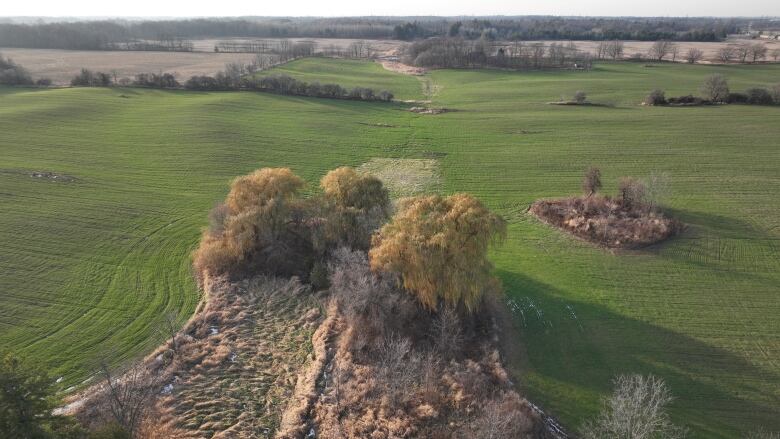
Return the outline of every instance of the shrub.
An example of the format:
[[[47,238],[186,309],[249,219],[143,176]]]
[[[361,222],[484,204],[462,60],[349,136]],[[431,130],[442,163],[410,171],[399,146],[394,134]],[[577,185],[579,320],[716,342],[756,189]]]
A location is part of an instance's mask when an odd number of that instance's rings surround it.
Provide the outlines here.
[[[34,83],[38,86],[43,87],[48,87],[52,85],[52,80],[49,78],[40,78]]]
[[[713,74],[707,78],[702,86],[702,92],[705,97],[711,101],[717,103],[726,101],[729,95],[729,87],[726,78],[718,74]]]
[[[780,105],[780,84],[775,84],[775,85],[771,87],[770,92],[772,96],[774,103]]]
[[[621,177],[619,184],[619,191],[620,197],[624,206],[629,209],[636,208],[643,204],[644,204],[646,196],[646,186],[642,181],[631,177]]]
[[[605,400],[603,410],[596,420],[585,424],[581,432],[583,439],[676,439],[685,437],[685,429],[673,425],[666,410],[668,405],[673,399],[668,388],[662,379],[651,376],[631,375],[617,377],[614,381],[615,390],[612,396]]]
[[[491,276],[492,266],[487,257],[488,246],[506,235],[506,224],[504,220],[490,211],[475,198],[467,194],[458,194],[449,197],[433,196],[424,196],[408,198],[399,203],[398,212],[374,237],[370,254],[371,268],[376,271],[384,271],[398,274],[407,290],[414,294],[422,305],[431,310],[435,310],[441,305],[473,311],[478,307],[485,291],[499,289],[498,280]]]
[[[701,105],[707,102],[698,97],[691,95],[686,95],[688,96],[671,97],[667,99],[667,103],[671,105]]]
[[[23,362],[16,356],[7,353],[0,355],[0,431],[4,437],[15,438],[82,437],[83,433],[73,419],[67,417],[51,415],[52,410],[56,407],[54,382],[44,371],[32,364]]]
[[[112,75],[102,72],[94,72],[88,69],[81,69],[81,72],[71,80],[71,85],[74,86],[99,87],[104,87],[111,86],[113,83]]]
[[[665,92],[659,89],[655,89],[648,94],[643,102],[647,105],[663,105],[667,103],[665,96]]]
[[[15,63],[9,58],[4,58],[0,53],[0,84],[5,85],[32,85],[33,81],[29,72],[21,66]]]
[[[601,189],[602,185],[601,178],[601,173],[599,168],[591,166],[587,170],[583,179],[582,186],[583,191],[589,196],[590,196],[597,192]]]
[[[746,91],[747,99],[748,104],[762,105],[770,105],[774,103],[773,98],[771,94],[768,89],[762,88],[751,88]]]
[[[133,85],[137,86],[153,88],[178,88],[180,85],[173,74],[167,73],[162,73],[158,74],[152,73],[142,73],[135,76],[133,83]]]
[[[586,92],[582,91],[578,91],[574,94],[573,98],[574,102],[575,102],[579,104],[585,103],[587,99],[587,95]]]
[[[200,76],[196,75],[191,77],[185,82],[184,87],[190,90],[211,91],[220,89],[218,84],[215,78],[208,76]]]
[[[730,93],[729,92],[726,102],[731,103],[738,103],[743,104],[748,103],[749,98],[747,94],[743,93],[734,92]]]
[[[233,180],[230,191],[226,199],[226,204],[233,215],[247,211],[252,208],[266,205],[273,201],[289,200],[297,195],[304,185],[304,181],[293,173],[289,168],[263,168],[248,175],[239,177]]]

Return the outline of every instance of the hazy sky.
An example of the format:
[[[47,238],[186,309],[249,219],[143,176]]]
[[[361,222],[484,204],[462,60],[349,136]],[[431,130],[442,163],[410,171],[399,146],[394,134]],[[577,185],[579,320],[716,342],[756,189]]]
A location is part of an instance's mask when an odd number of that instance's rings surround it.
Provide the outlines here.
[[[48,0],[22,1],[4,0],[0,10],[0,16],[233,16],[247,15],[268,16],[328,16],[383,15],[533,15],[688,16],[780,16],[780,0],[653,0],[535,0],[383,0],[379,1],[355,0],[232,0],[223,2],[207,0],[174,1],[168,0],[134,0],[128,1],[82,0],[78,1]]]

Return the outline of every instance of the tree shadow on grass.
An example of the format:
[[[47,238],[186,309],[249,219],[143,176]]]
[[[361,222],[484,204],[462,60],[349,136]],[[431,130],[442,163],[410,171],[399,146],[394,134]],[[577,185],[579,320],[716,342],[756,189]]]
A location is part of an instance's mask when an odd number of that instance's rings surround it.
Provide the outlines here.
[[[754,366],[740,356],[671,330],[615,312],[599,304],[566,299],[567,292],[519,274],[503,270],[498,273],[504,282],[508,303],[514,317],[514,323],[527,356],[519,368],[536,376],[528,391],[567,423],[570,430],[575,430],[587,416],[593,415],[599,403],[597,395],[608,395],[611,390],[611,380],[615,375],[630,373],[654,374],[666,380],[676,398],[671,414],[676,422],[691,429],[692,437],[729,438],[763,427],[772,430],[780,430],[780,375]],[[555,387],[555,395],[545,395],[549,388]]]

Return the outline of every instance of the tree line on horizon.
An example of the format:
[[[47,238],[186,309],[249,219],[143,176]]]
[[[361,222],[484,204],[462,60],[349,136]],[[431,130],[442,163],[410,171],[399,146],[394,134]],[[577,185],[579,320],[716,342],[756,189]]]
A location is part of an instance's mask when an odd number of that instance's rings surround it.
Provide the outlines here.
[[[297,18],[206,18],[181,20],[137,21],[113,20],[31,23],[9,21],[0,23],[0,47],[88,50],[193,50],[187,39],[236,37],[249,38],[332,38],[413,40],[431,37],[459,37],[469,40],[484,38],[490,40],[631,40],[722,41],[727,35],[744,31],[750,25],[759,28],[774,25],[767,19],[692,17],[658,18],[554,17],[529,16],[525,17],[489,17],[466,19],[447,17],[391,17]]]

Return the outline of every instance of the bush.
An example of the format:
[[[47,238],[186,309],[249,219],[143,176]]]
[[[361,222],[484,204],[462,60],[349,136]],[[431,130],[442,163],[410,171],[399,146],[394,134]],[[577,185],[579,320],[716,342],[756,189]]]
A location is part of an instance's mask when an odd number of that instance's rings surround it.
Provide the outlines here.
[[[621,177],[619,184],[619,192],[622,203],[628,209],[636,208],[645,203],[646,193],[647,192],[645,184],[640,180],[630,177]]]
[[[604,401],[604,407],[601,414],[595,421],[586,423],[581,432],[583,439],[676,439],[685,437],[685,429],[675,426],[666,411],[668,405],[673,399],[668,388],[662,379],[651,376],[632,375],[617,377],[614,381],[615,390],[612,396]]]
[[[99,87],[107,87],[113,85],[113,80],[110,74],[102,72],[96,72],[86,69],[81,69],[81,72],[71,80],[71,85],[74,86]]]
[[[4,58],[0,53],[0,84],[5,85],[32,85],[33,81],[31,75],[27,70],[15,63],[9,58]]]
[[[135,76],[133,83],[136,86],[154,88],[177,88],[181,86],[173,74],[167,73],[162,73],[158,74],[152,73],[142,73]]]
[[[52,80],[48,78],[40,78],[34,83],[38,86],[43,87],[48,87],[52,85]]]
[[[581,104],[586,102],[587,98],[587,94],[583,91],[578,91],[574,94],[573,98],[574,102]]]
[[[701,105],[708,102],[700,98],[692,95],[686,95],[688,96],[673,97],[667,98],[667,104],[674,105]]]
[[[773,98],[771,94],[768,89],[762,88],[751,88],[746,91],[747,99],[748,104],[762,105],[770,105],[774,103]]]
[[[602,186],[600,169],[596,167],[591,167],[587,169],[587,170],[583,179],[582,186],[583,191],[589,196],[595,194]]]
[[[774,103],[780,105],[780,84],[775,84],[770,90]]]
[[[659,89],[655,89],[648,94],[643,102],[647,105],[663,105],[667,103],[665,96],[665,92]]]
[[[220,90],[219,85],[215,78],[208,76],[203,75],[199,76],[197,75],[191,77],[185,82],[184,87],[189,90],[209,91]]]
[[[736,103],[743,104],[748,103],[749,97],[745,93],[741,93],[734,92],[730,93],[729,92],[726,102],[731,103]]]
[[[713,74],[707,78],[702,86],[702,92],[704,97],[715,103],[723,102],[727,100],[729,95],[729,87],[726,78],[718,74]]]

